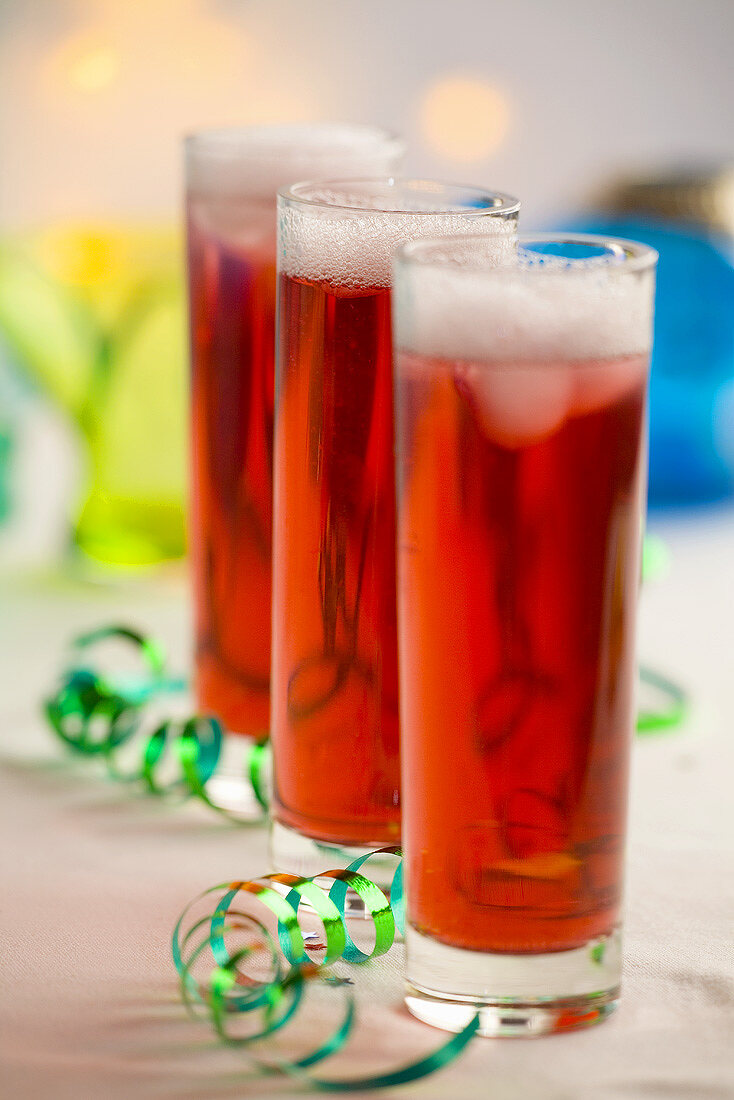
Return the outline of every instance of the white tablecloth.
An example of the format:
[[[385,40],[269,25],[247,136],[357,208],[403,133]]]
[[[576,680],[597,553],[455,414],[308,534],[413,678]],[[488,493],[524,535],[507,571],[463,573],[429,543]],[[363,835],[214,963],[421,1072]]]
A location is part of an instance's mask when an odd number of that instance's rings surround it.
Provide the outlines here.
[[[108,586],[53,580],[3,582],[0,591],[1,670],[0,799],[2,814],[0,889],[0,1096],[10,1098],[207,1098],[301,1094],[297,1084],[249,1076],[246,1057],[218,1046],[205,1023],[190,1022],[182,1009],[170,957],[170,932],[185,902],[208,884],[264,871],[267,863],[265,831],[224,825],[200,805],[171,806],[114,785],[97,765],[69,759],[44,726],[38,703],[55,678],[67,638],[85,627],[125,619],[165,639],[177,667],[187,666],[189,631],[184,579],[168,576]],[[672,551],[669,574],[645,587],[639,648],[643,659],[686,684],[695,699],[692,717],[680,733],[638,739],[635,751],[623,1003],[609,1022],[588,1031],[530,1041],[476,1040],[449,1069],[387,1095],[538,1100],[714,1099],[734,1097],[734,599],[734,515],[721,510],[656,525]],[[355,972],[360,1022],[348,1056],[339,1056],[323,1073],[379,1072],[433,1048],[443,1037],[408,1016],[401,1002],[400,946],[387,957]],[[318,1012],[302,1020],[306,1032],[319,1030]]]

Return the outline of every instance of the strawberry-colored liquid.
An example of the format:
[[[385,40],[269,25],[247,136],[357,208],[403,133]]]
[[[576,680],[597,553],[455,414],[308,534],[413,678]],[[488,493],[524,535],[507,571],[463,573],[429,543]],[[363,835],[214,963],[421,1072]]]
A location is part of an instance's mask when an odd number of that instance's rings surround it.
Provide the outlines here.
[[[196,602],[196,688],[198,705],[203,711],[216,714],[229,730],[263,740],[269,729],[272,507],[272,448],[275,316],[275,213],[272,205],[243,211],[195,204],[190,207],[188,228],[192,361],[192,495],[191,550]]]
[[[275,465],[273,690],[274,814],[278,821],[314,838],[349,844],[367,844],[394,841],[400,833],[397,687],[392,369],[389,291],[383,288],[350,289],[281,275],[278,394],[275,439]]]
[[[643,357],[593,362],[481,364],[400,356],[399,578],[402,744],[405,777],[403,827],[410,923],[420,931],[450,945],[483,951],[527,953],[568,950],[611,930],[619,920],[635,670],[634,636],[645,459],[643,430],[647,363]]]

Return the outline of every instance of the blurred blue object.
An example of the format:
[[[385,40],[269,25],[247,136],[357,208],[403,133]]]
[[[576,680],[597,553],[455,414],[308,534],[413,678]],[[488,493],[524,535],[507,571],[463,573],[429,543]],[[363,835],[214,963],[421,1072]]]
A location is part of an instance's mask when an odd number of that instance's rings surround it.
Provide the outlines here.
[[[650,468],[649,501],[651,506],[679,505],[721,499],[734,493],[734,247],[728,237],[714,235],[702,226],[655,221],[643,216],[601,213],[573,219],[562,228],[638,240],[655,248],[659,253],[654,346],[650,396]]]

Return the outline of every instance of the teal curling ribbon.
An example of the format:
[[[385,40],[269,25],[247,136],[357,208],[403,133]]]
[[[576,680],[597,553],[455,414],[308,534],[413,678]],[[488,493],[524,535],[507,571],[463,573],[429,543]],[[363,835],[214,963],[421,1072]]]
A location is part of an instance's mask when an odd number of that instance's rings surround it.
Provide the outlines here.
[[[476,1015],[467,1026],[427,1056],[385,1073],[340,1079],[319,1077],[310,1071],[345,1047],[354,1029],[356,1017],[351,983],[330,973],[330,966],[340,959],[357,965],[391,950],[397,928],[404,929],[401,849],[391,846],[359,858],[346,868],[324,872],[315,878],[334,880],[329,892],[314,879],[285,874],[269,874],[255,880],[223,884],[202,893],[186,909],[173,929],[172,952],[186,1006],[195,1016],[197,1005],[206,1009],[215,1032],[226,1046],[242,1049],[279,1031],[292,1022],[298,1011],[306,1007],[308,990],[316,980],[338,991],[343,998],[343,1008],[337,1024],[325,1040],[299,1059],[264,1057],[249,1051],[253,1064],[263,1072],[299,1077],[321,1091],[366,1091],[405,1084],[419,1079],[452,1062],[470,1041],[480,1024]],[[348,932],[345,911],[348,888],[358,893],[375,929],[373,950],[367,954],[356,948]],[[371,855],[395,855],[399,860],[388,899],[384,892],[361,872]],[[311,956],[298,917],[302,899],[317,913],[323,926],[325,943],[319,947],[320,962]],[[268,978],[253,978],[242,965],[257,951],[269,954]],[[228,932],[254,932],[258,944],[230,952],[224,943]],[[231,1019],[251,1013],[258,1014],[251,1033],[243,1037],[230,1034]],[[206,982],[196,981],[192,968],[207,954],[214,965]],[[196,907],[207,898],[217,898],[213,910],[186,927]],[[263,916],[258,918],[236,907],[241,895],[260,906]],[[277,920],[277,942],[268,929],[264,917]]]
[[[152,794],[163,795],[174,793],[196,797],[219,814],[236,821],[242,820],[211,800],[205,786],[215,772],[221,756],[224,736],[221,725],[215,717],[196,715],[182,721],[164,720],[149,733],[144,727],[146,705],[159,696],[183,692],[187,687],[187,680],[167,676],[165,655],[161,645],[130,627],[107,626],[82,635],[73,642],[73,649],[81,659],[88,659],[93,646],[111,640],[121,641],[133,647],[140,657],[141,671],[137,676],[107,678],[92,664],[73,664],[62,677],[59,688],[44,704],[44,712],[54,731],[69,748],[84,756],[100,756],[105,759],[110,775],[122,782],[141,782]],[[247,746],[244,769],[263,814],[268,809],[265,782],[268,748],[261,743]],[[122,768],[117,759],[118,749],[140,735],[140,763],[130,769]],[[179,764],[180,776],[164,783],[158,778],[161,763],[170,750]]]
[[[637,731],[642,735],[670,730],[681,725],[687,716],[689,704],[687,694],[681,687],[665,676],[643,665],[639,669],[640,686],[657,699],[657,705],[653,707],[645,705],[638,710],[636,725]],[[642,571],[643,582],[653,581],[667,571],[669,560],[669,554],[666,544],[656,536],[647,534],[643,542]]]
[[[316,1076],[311,1070],[345,1046],[355,1026],[355,1008],[351,983],[329,972],[336,961],[357,965],[390,951],[397,929],[404,930],[402,860],[397,863],[389,898],[362,872],[369,854],[340,869],[325,872],[316,878],[333,882],[327,893],[316,881],[282,873],[224,885],[205,892],[183,913],[174,930],[172,950],[185,1003],[192,1013],[203,1007],[223,1044],[241,1049],[286,1027],[306,1004],[308,992],[316,981],[338,990],[344,1001],[338,1024],[324,1042],[299,1059],[265,1058],[249,1053],[261,1071],[302,1078],[321,1091],[364,1091],[404,1084],[424,1077],[454,1060],[478,1030],[478,1017],[428,1056],[383,1074],[337,1080]],[[146,706],[155,698],[187,689],[185,680],[168,677],[162,646],[128,627],[109,626],[81,636],[73,643],[81,661],[67,669],[56,692],[45,703],[44,709],[51,726],[66,745],[83,756],[103,756],[111,775],[123,782],[139,781],[156,796],[175,791],[194,796],[227,818],[234,816],[211,801],[205,787],[220,761],[223,739],[222,727],[215,717],[194,716],[182,721],[164,720],[149,733],[144,728]],[[644,733],[677,726],[686,715],[687,699],[681,688],[655,671],[640,669],[641,681],[656,692],[659,704],[638,714],[638,730]],[[91,647],[112,639],[133,646],[142,663],[137,677],[104,677],[89,659]],[[370,952],[360,951],[349,934],[345,914],[348,889],[359,895],[375,929],[375,943]],[[244,966],[256,951],[252,946],[229,952],[226,936],[234,931],[253,933],[271,960],[268,979],[249,977]],[[306,901],[322,920],[325,942],[319,962],[311,956],[298,920],[301,901]],[[264,777],[268,744],[250,745],[244,767],[263,812],[267,807]],[[140,734],[140,764],[126,771],[118,763],[116,751]],[[263,921],[234,907],[238,896],[252,898],[278,926],[274,937]],[[246,1037],[232,1036],[230,1028],[234,1016],[259,1012],[258,1026]],[[158,778],[159,765],[170,749],[180,765],[180,776],[164,784]],[[185,929],[193,904],[218,893],[214,910]],[[205,984],[196,980],[192,969],[209,955],[214,964]],[[399,848],[385,848],[374,854],[401,856]]]
[[[639,708],[637,717],[636,726],[638,733],[642,735],[670,730],[681,725],[687,716],[689,704],[687,694],[680,686],[661,674],[645,666],[640,666],[639,671],[640,682],[654,691],[660,701],[655,708]]]

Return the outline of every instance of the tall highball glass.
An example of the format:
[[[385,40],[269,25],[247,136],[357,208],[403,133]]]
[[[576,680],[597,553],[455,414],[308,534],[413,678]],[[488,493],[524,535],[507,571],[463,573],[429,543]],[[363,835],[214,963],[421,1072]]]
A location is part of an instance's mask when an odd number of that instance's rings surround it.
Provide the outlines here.
[[[276,273],[276,193],[279,186],[306,177],[394,172],[403,157],[403,141],[370,126],[324,125],[265,126],[203,131],[186,138],[185,148],[192,371],[192,487],[190,537],[195,596],[197,705],[219,717],[228,731],[261,740],[268,734],[271,624],[272,452]]]
[[[478,188],[446,185],[429,180],[387,180],[299,184],[279,195],[279,325],[276,386],[272,721],[274,777],[272,856],[276,868],[309,875],[339,865],[365,851],[400,840],[400,819],[391,320],[391,265],[394,248],[407,240],[472,230],[487,237],[491,251],[508,249],[515,235],[518,205],[514,199]]]
[[[411,244],[400,250],[395,277],[395,314],[398,505],[398,601],[407,929],[407,1005],[413,1014],[441,1028],[458,1031],[479,1011],[481,1034],[529,1035],[590,1025],[604,1018],[617,1003],[621,966],[620,932],[629,759],[634,716],[635,625],[646,480],[646,395],[651,341],[656,253],[632,242],[570,236],[521,238],[515,255],[502,257],[476,236]]]

